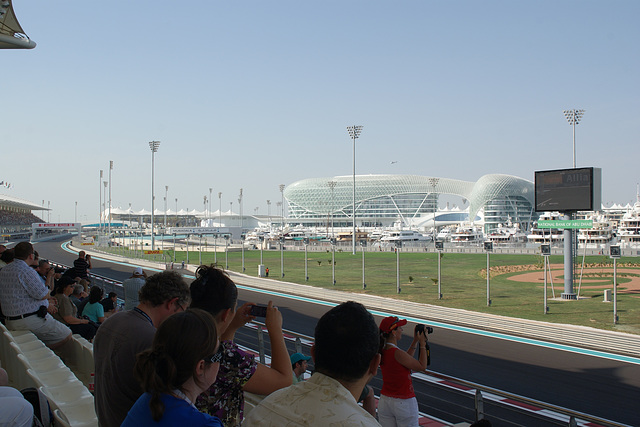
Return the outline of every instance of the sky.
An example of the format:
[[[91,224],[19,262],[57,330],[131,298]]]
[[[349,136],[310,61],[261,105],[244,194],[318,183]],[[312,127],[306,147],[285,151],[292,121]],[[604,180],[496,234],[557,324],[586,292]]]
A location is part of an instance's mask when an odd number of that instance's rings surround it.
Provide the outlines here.
[[[202,210],[212,187],[212,211],[221,207],[238,212],[238,195],[243,188],[243,213],[267,215],[267,199],[273,215],[281,198],[279,187],[302,179],[352,175],[353,147],[346,126],[364,126],[356,145],[356,174],[412,174],[475,181],[485,174],[502,173],[534,181],[534,171],[569,168],[573,165],[573,133],[562,112],[566,109],[586,110],[576,130],[576,167],[602,167],[602,203],[634,203],[640,176],[640,47],[640,2],[635,0],[517,1],[436,0],[376,1],[296,1],[140,0],[124,2],[13,0],[14,11],[26,34],[38,44],[34,50],[0,50],[2,119],[0,123],[0,180],[12,183],[12,189],[0,188],[0,193],[51,206],[51,222],[76,220],[86,223],[97,221],[101,194],[100,169],[108,177],[109,161],[113,161],[111,187],[113,207],[151,209],[152,155],[148,141],[162,142],[155,156],[155,207],[163,211],[166,185],[170,208]]]

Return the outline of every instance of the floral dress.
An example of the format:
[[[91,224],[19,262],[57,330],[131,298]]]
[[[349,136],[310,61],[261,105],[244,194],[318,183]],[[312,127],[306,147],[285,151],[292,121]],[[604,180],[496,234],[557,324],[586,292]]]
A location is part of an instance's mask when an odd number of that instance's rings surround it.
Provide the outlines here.
[[[257,363],[255,356],[239,349],[237,345],[231,341],[223,341],[219,344],[223,347],[223,359],[215,383],[206,391],[199,396],[196,401],[196,407],[201,411],[220,418],[224,426],[239,426],[243,418],[244,397],[242,388],[256,371]]]

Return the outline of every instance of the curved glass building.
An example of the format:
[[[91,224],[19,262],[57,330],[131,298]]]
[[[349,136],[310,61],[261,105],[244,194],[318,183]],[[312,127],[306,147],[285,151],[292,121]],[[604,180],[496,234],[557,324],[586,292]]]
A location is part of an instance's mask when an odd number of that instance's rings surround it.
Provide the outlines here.
[[[528,229],[531,222],[537,218],[534,209],[534,182],[513,176],[498,174],[482,176],[476,183],[452,179],[412,175],[356,175],[356,227],[379,227],[390,226],[399,219],[406,226],[425,226],[427,217],[431,227],[440,194],[453,195],[469,200],[469,218],[476,218],[479,212],[484,211],[485,231],[490,231],[510,219],[514,223],[519,223],[522,230]],[[289,208],[288,223],[312,227],[325,225],[330,219],[336,227],[352,226],[353,210],[353,176],[336,176],[338,177],[304,179],[285,187],[284,194]],[[451,213],[437,211],[436,222],[440,217]]]

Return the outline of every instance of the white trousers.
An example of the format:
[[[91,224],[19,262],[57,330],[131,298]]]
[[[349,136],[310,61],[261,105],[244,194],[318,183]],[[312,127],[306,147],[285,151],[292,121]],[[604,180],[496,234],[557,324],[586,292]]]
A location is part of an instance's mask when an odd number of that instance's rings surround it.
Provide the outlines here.
[[[382,427],[418,427],[419,414],[417,400],[415,397],[408,399],[393,398],[381,394],[378,404],[378,414],[379,422]]]

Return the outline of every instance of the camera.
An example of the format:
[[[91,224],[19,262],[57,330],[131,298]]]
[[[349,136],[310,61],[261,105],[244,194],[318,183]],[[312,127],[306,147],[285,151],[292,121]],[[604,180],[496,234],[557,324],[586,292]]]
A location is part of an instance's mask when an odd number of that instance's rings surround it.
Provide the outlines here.
[[[267,308],[266,306],[252,305],[249,314],[253,316],[260,317],[266,317],[267,312]]]
[[[414,329],[414,334],[424,334],[424,335],[433,333],[433,328],[430,326],[421,324],[417,324]]]

